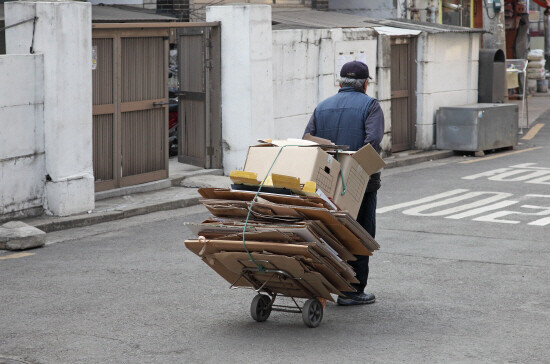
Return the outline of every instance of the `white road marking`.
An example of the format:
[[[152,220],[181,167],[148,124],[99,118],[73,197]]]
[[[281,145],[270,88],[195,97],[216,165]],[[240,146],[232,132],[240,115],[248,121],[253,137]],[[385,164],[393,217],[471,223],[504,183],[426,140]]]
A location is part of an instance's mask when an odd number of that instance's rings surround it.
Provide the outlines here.
[[[478,215],[486,212],[496,210],[510,206],[519,202],[520,201],[509,200],[505,201],[501,201],[491,205],[485,206],[458,214],[444,217],[450,219],[461,219],[467,217]]]
[[[526,168],[540,170],[550,170],[550,168],[536,166],[537,163],[523,163],[521,164],[510,166],[510,168]]]
[[[484,172],[469,176],[463,177],[461,179],[472,180],[482,177],[489,177],[512,170],[513,169],[509,167],[507,168],[501,168]]]
[[[517,213],[513,211],[500,211],[494,213],[476,218],[472,219],[475,221],[492,222],[501,223],[512,224],[516,224],[520,223],[520,221],[510,220],[500,220],[497,218],[515,214]]]
[[[541,177],[532,180],[530,181],[526,181],[526,183],[535,184],[537,184],[550,185],[550,175],[545,176]]]
[[[456,189],[450,191],[430,196],[416,200],[397,204],[377,209],[376,212],[380,214],[391,211],[411,206],[419,205],[424,203],[433,201],[458,194],[469,191],[470,190],[464,189]]]
[[[502,210],[510,206],[519,204],[521,200],[533,198],[537,199],[546,198],[550,199],[550,195],[532,194],[527,194],[522,197],[513,199],[513,193],[485,191],[471,191],[467,189],[455,189],[407,202],[401,203],[377,209],[378,214],[401,209],[403,214],[412,216],[431,217],[443,217],[456,220],[475,217],[471,221],[478,221],[511,224],[518,224],[526,221],[525,216],[545,216],[534,221],[528,222],[528,225],[537,226],[545,226],[550,224],[550,206],[542,206],[529,204],[517,206],[516,210],[525,209],[522,211]],[[537,163],[522,163],[511,166],[487,171],[464,177],[462,179],[471,180],[486,178],[491,181],[514,182],[519,182],[550,185],[550,168],[537,166]],[[504,219],[505,216],[523,216],[522,221],[518,220]],[[540,210],[535,212],[526,212],[530,210]],[[443,206],[448,207],[432,211]]]
[[[495,176],[490,177],[487,179],[494,181],[503,181],[510,182],[525,181],[537,177],[545,176],[550,175],[550,171],[544,170],[535,170],[535,171],[527,169],[518,169],[516,170],[508,171]],[[507,178],[519,174],[525,174],[519,177],[511,178]]]
[[[440,201],[416,207],[403,211],[403,214],[415,216],[442,216],[447,215],[477,207],[504,199],[513,195],[509,193],[489,192],[470,192],[463,195],[450,198]],[[481,196],[487,194],[496,194],[494,196],[484,199],[467,204],[447,209],[429,213],[422,213],[424,211],[437,207],[451,204],[476,197]]]
[[[390,206],[378,209],[377,212],[382,213],[399,209],[405,209],[401,213],[412,216],[431,217],[441,216],[449,219],[458,220],[484,214],[488,212],[495,211],[487,215],[479,216],[471,220],[476,221],[510,224],[518,224],[523,221],[516,220],[502,219],[503,217],[512,215],[529,216],[546,216],[527,224],[535,226],[545,226],[550,224],[550,206],[528,205],[522,205],[517,207],[529,210],[541,210],[536,212],[516,211],[506,210],[496,211],[516,204],[525,199],[537,199],[546,198],[550,199],[550,195],[534,194],[527,194],[518,200],[503,200],[514,196],[510,193],[485,191],[477,192],[471,192],[465,189],[456,189],[420,199]],[[479,198],[484,195],[492,195],[488,197],[437,211],[427,212],[426,211],[442,206],[454,204],[471,199]]]
[[[536,166],[536,163],[523,163],[508,167],[491,170],[468,176],[462,177],[462,179],[473,180],[484,177],[491,181],[512,182],[523,182],[533,184],[537,184],[550,185],[550,168]]]
[[[549,224],[550,224],[550,217],[544,217],[546,218],[539,219],[535,221],[528,223],[528,225],[541,226],[545,226]]]

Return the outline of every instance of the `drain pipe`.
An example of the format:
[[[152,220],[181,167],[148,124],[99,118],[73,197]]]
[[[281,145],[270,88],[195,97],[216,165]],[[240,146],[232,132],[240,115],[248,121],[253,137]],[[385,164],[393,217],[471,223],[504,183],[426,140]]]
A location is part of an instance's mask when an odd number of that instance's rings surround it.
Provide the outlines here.
[[[437,13],[436,7],[434,1],[435,0],[431,0],[430,3],[430,4],[427,9],[427,17],[428,22],[435,23],[436,23]]]

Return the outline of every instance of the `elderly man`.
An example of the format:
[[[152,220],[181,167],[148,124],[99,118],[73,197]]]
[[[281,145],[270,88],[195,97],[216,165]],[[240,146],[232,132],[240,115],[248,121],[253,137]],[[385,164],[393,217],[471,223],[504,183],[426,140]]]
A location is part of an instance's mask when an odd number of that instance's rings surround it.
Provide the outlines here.
[[[345,63],[340,72],[340,89],[337,94],[321,102],[316,108],[307,126],[304,134],[309,133],[314,136],[328,139],[338,145],[348,145],[351,150],[357,150],[369,143],[379,152],[384,130],[384,115],[377,100],[366,94],[369,77],[369,70],[366,64],[358,61]],[[354,284],[355,292],[338,297],[337,303],[341,305],[354,305],[375,303],[375,294],[364,292],[367,282],[369,270],[369,256],[356,256],[357,260],[349,262],[355,271],[359,284]],[[380,173],[371,175],[358,215],[357,220],[371,236],[375,238],[376,223],[375,214],[377,199],[377,191],[380,187]]]

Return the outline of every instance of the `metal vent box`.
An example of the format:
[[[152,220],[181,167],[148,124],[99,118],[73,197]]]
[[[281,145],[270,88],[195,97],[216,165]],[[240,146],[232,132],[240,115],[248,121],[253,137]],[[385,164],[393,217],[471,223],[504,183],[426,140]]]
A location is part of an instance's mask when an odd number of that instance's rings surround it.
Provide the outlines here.
[[[461,151],[481,151],[506,147],[512,147],[517,145],[518,133],[518,106],[511,104],[502,104],[483,103],[469,105],[446,107],[441,107],[436,114],[436,144],[438,149],[447,149]]]

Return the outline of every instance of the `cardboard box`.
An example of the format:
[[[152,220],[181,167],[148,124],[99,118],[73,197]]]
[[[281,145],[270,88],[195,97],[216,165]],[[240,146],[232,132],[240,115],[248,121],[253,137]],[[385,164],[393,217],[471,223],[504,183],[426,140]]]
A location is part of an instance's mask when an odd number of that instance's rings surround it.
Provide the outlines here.
[[[301,183],[308,181],[312,181],[316,182],[318,188],[322,190],[327,196],[333,196],[336,189],[337,182],[340,171],[340,163],[330,154],[326,152],[319,147],[313,146],[308,146],[298,147],[290,146],[284,147],[278,157],[277,155],[282,147],[270,145],[249,147],[248,153],[244,168],[244,171],[254,172],[258,174],[258,179],[264,179],[275,158],[277,159],[270,172],[271,173],[281,174],[291,176],[298,177]]]
[[[385,162],[383,160],[370,144],[368,144],[357,151],[350,151],[338,152],[335,157],[340,161],[342,173],[339,176],[333,196],[333,200],[338,207],[343,210],[347,210],[354,219],[357,217],[361,204],[370,176],[377,172],[385,166]]]

